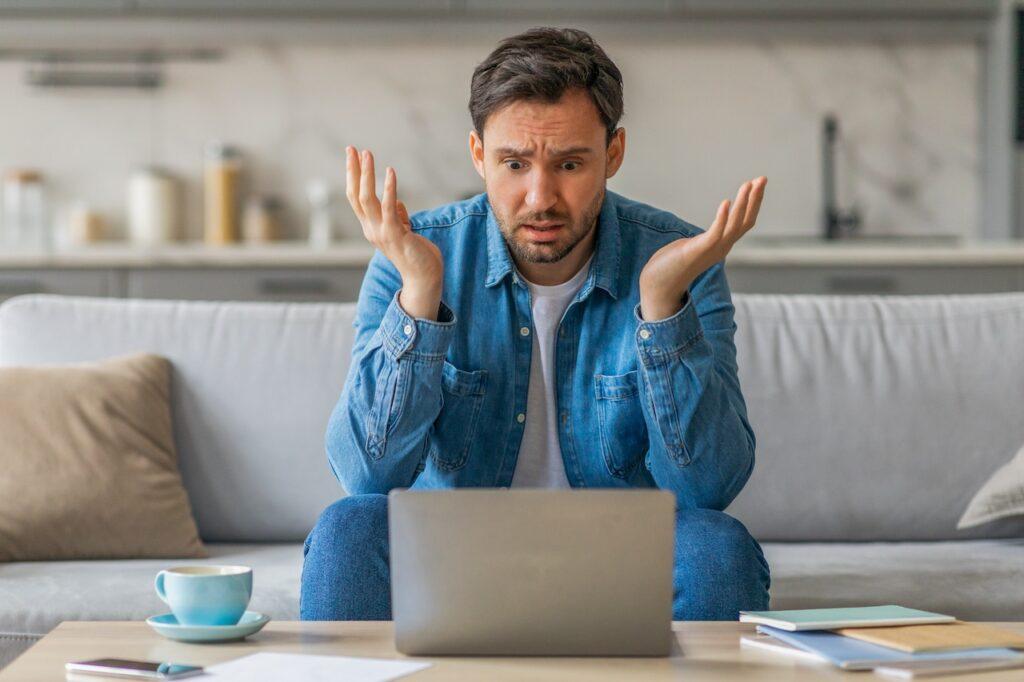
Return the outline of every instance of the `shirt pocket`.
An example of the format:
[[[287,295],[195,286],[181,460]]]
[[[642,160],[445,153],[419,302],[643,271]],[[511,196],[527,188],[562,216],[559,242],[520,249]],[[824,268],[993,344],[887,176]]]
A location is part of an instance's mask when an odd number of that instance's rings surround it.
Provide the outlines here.
[[[446,360],[443,364],[442,375],[442,408],[433,426],[430,438],[430,455],[440,469],[450,471],[458,469],[465,465],[475,440],[479,418],[486,391],[487,370],[466,371],[457,368]]]
[[[648,450],[648,437],[646,425],[641,408],[638,384],[638,371],[633,371],[618,375],[595,374],[595,389],[600,447],[608,472],[614,477],[628,479]]]

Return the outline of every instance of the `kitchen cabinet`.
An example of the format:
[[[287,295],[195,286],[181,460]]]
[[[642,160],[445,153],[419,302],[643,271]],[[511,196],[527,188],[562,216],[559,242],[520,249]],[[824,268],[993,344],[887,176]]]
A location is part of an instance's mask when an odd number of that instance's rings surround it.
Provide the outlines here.
[[[120,281],[117,271],[84,269],[80,270],[30,269],[5,269],[0,272],[0,300],[5,300],[14,296],[39,293],[90,296],[115,296],[120,294]]]
[[[359,267],[325,268],[202,268],[157,267],[129,269],[126,274],[124,295],[133,298],[149,298],[195,300],[271,301],[308,302],[336,302],[353,301],[357,299],[365,268]]]
[[[751,266],[733,266],[726,262],[726,274],[732,291],[745,293],[832,294],[850,295],[856,294],[903,295],[930,294],[958,294],[1024,291],[1024,267],[1012,265],[880,267],[858,266],[800,266],[780,267],[767,265]]]
[[[140,14],[157,13],[169,14],[178,13],[200,13],[233,16],[266,14],[285,15],[321,14],[359,12],[375,13],[410,12],[419,13],[448,11],[452,3],[447,0],[288,0],[284,2],[280,0],[136,0],[132,3],[134,11]]]
[[[31,14],[63,13],[72,14],[80,14],[107,13],[130,10],[132,4],[131,0],[0,0],[0,12],[5,12]]]
[[[238,17],[268,15],[300,18],[311,15],[430,15],[457,18],[492,17],[497,14],[546,16],[555,15],[578,19],[625,16],[688,19],[844,19],[911,19],[960,21],[985,20],[997,11],[997,0],[786,0],[563,0],[556,2],[549,0],[286,0],[72,0],[0,0],[0,12],[44,17],[64,13],[71,15],[116,12],[124,17],[153,15],[196,14]]]
[[[966,19],[975,19],[990,15],[996,11],[997,0],[767,0],[672,0],[671,5],[681,11],[696,14],[712,14],[718,16],[742,15],[765,18],[794,18],[808,16],[845,16],[851,18],[875,16],[884,16],[901,18],[916,17],[947,18],[951,20]]]

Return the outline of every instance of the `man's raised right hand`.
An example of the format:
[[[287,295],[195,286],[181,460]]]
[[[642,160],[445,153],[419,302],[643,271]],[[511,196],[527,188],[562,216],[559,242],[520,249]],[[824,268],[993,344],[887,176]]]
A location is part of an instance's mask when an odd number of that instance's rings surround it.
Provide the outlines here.
[[[424,237],[412,231],[408,212],[403,202],[397,199],[397,181],[393,168],[386,167],[385,184],[382,200],[378,200],[375,189],[374,161],[372,153],[367,149],[359,153],[351,145],[347,149],[346,195],[361,225],[365,236],[398,270],[403,281],[399,302],[404,311],[412,317],[433,320],[437,319],[443,289],[443,259],[437,246]]]

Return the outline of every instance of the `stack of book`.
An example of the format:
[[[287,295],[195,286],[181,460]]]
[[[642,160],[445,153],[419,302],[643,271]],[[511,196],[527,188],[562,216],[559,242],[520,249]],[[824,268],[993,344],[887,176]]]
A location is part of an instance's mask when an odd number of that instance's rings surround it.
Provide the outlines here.
[[[741,637],[741,643],[811,660],[830,663],[844,670],[873,670],[878,674],[906,678],[927,675],[949,674],[1024,667],[1024,634],[987,625],[960,621],[951,616],[892,605],[864,607],[775,611],[740,611],[740,622],[757,623],[756,634]]]

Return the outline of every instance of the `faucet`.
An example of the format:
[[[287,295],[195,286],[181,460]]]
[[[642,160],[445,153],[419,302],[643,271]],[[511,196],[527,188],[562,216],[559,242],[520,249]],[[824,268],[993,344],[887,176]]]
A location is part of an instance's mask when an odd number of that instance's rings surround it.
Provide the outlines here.
[[[835,115],[827,114],[824,119],[823,154],[823,201],[824,205],[823,216],[823,235],[826,240],[833,240],[851,236],[859,232],[861,225],[861,216],[856,206],[846,211],[839,209],[836,204],[835,175],[835,147],[838,134],[838,121]]]

